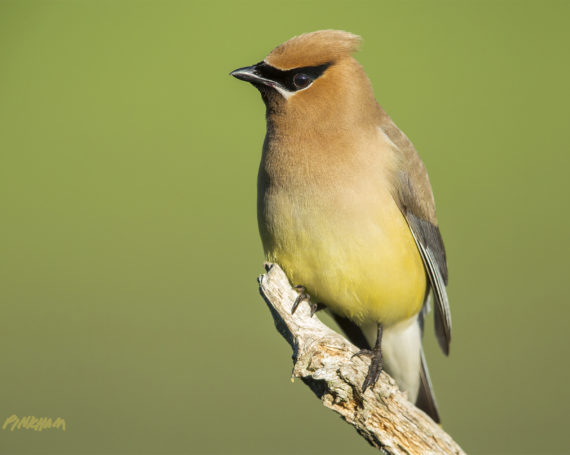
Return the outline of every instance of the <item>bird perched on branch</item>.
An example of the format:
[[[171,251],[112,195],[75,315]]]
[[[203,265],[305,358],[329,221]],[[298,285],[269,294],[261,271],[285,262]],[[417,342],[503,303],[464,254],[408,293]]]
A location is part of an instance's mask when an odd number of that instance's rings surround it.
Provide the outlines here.
[[[359,48],[360,37],[343,31],[323,30],[295,37],[277,47],[262,61],[252,66],[237,69],[230,74],[254,85],[260,92],[266,107],[267,129],[258,177],[258,224],[267,260],[279,264],[300,293],[294,308],[302,301],[308,301],[314,311],[320,303],[329,310],[350,339],[362,349],[359,354],[371,356],[371,363],[361,390],[374,386],[384,366],[409,398],[439,423],[439,417],[422,348],[423,321],[431,289],[434,298],[436,335],[445,355],[449,350],[451,323],[446,287],[448,274],[444,246],[437,222],[433,195],[425,167],[411,142],[377,103],[368,76],[352,55]]]

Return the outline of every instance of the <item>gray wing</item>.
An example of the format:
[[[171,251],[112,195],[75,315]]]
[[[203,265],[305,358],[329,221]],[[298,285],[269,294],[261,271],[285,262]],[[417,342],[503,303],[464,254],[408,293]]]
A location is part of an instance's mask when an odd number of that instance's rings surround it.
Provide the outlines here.
[[[447,279],[448,281],[445,253],[442,239],[438,227],[420,218],[409,212],[404,213],[407,220],[423,261],[434,297],[434,315],[435,333],[439,344],[444,353],[448,356],[451,337],[451,318],[450,307],[446,289]]]
[[[381,128],[394,144],[399,155],[400,169],[395,179],[394,198],[407,221],[421,255],[434,298],[435,318],[434,316],[435,331],[439,344],[445,354],[449,354],[449,346],[451,338],[451,319],[449,303],[446,288],[448,280],[448,274],[445,250],[442,238],[437,223],[434,200],[428,175],[423,163],[410,140],[397,127],[385,112],[382,112]]]

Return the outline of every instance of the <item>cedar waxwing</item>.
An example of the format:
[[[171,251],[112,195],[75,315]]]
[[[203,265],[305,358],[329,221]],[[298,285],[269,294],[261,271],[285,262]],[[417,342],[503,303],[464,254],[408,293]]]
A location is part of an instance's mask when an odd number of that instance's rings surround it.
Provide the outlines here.
[[[267,129],[258,176],[258,223],[266,259],[280,265],[300,293],[293,310],[305,299],[315,310],[318,302],[326,307],[347,335],[372,360],[362,390],[375,384],[384,367],[411,400],[439,423],[439,417],[422,348],[423,319],[429,308],[428,298],[431,289],[434,299],[436,336],[445,354],[449,351],[451,323],[446,287],[448,277],[445,250],[436,219],[434,199],[425,167],[411,142],[376,102],[371,84],[362,67],[351,55],[359,48],[360,37],[343,31],[325,30],[297,36],[277,47],[260,63],[233,71],[230,75],[253,84],[260,92],[266,107]]]

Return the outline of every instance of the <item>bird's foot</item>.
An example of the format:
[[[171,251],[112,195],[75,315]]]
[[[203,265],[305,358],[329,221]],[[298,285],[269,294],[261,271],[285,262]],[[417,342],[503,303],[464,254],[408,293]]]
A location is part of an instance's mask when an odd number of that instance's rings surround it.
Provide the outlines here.
[[[373,350],[363,349],[354,354],[352,358],[356,356],[365,356],[370,358],[371,362],[365,379],[362,386],[362,394],[370,387],[372,387],[372,389],[378,380],[380,375],[383,370],[383,361],[381,348],[382,328],[379,324],[378,333],[378,337]]]
[[[311,300],[311,296],[306,292],[306,288],[302,285],[298,285],[294,287],[294,288],[299,294],[294,303],[291,310],[291,314],[294,314],[298,307],[302,301],[307,301],[311,309],[311,317],[318,311],[324,308],[325,306],[319,303],[313,302]]]
[[[366,377],[363,383],[362,388],[362,392],[364,393],[368,387],[374,387],[374,386],[378,380],[381,373],[383,369],[382,355],[377,355],[373,352],[372,354],[371,363]]]

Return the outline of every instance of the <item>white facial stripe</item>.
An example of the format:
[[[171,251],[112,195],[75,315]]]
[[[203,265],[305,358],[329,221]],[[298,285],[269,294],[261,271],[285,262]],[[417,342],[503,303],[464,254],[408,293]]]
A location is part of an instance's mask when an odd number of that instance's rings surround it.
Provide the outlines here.
[[[287,101],[293,94],[294,96],[295,92],[292,92],[285,89],[279,86],[275,85],[273,85],[273,89],[274,87]]]
[[[287,100],[294,95],[305,90],[306,90],[311,87],[314,81],[306,87],[293,92],[285,89],[280,86],[274,85],[272,86]]]

